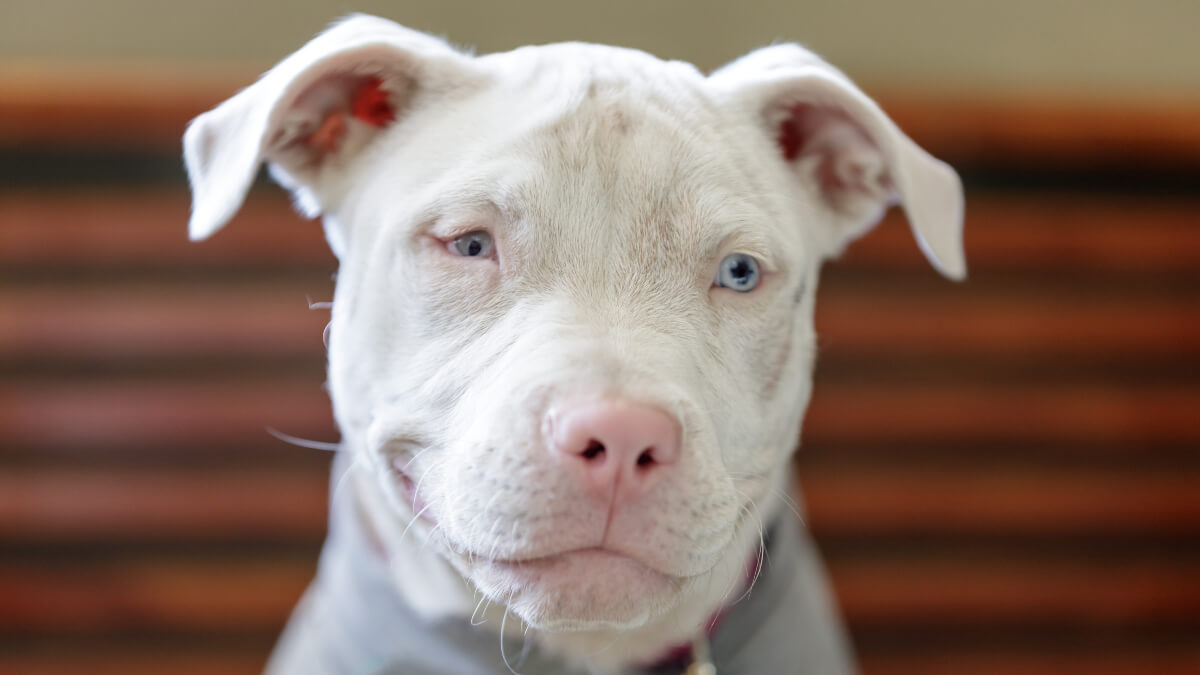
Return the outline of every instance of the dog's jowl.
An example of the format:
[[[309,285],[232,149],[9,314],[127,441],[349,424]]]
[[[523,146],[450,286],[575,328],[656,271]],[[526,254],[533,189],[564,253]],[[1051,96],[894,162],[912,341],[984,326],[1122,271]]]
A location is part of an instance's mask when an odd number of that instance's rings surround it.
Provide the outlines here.
[[[320,215],[339,266],[329,342],[328,386],[342,438],[329,533],[318,572],[267,666],[274,673],[542,674],[659,672],[842,673],[855,669],[812,546],[789,507],[790,463],[809,396],[814,356],[813,307],[820,265],[873,225],[892,202],[904,206],[921,250],[946,277],[962,278],[962,190],[955,172],[917,147],[842,73],[798,45],[760,49],[710,74],[637,51],[589,44],[554,44],[477,57],[383,19],[356,15],[331,27],[244,90],[192,123],[183,141],[194,201],[189,231],[195,240],[211,236],[234,215],[263,163],[308,216]]]

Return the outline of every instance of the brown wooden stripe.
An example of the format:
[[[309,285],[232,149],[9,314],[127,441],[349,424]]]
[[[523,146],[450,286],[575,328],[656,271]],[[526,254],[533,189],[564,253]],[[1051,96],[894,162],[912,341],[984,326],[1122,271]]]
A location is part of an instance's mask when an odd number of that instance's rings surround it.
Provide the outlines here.
[[[330,316],[328,308],[309,308],[309,302],[328,301],[332,295],[332,282],[311,284],[307,296],[304,284],[269,281],[236,285],[200,282],[151,285],[141,281],[103,284],[0,287],[0,359],[87,362],[134,359],[146,362],[165,359],[272,357],[304,357],[320,363],[326,354],[321,336]]]
[[[1200,532],[1200,498],[1193,473],[1072,467],[1055,469],[1034,465],[1023,468],[1006,468],[975,464],[960,468],[837,466],[805,462],[802,448],[799,464],[799,478],[807,508],[807,523],[822,535],[873,537],[886,534],[988,535],[992,536],[1123,535],[1193,536]]]
[[[0,428],[10,446],[47,447],[97,447],[118,448],[131,445],[158,446],[168,454],[172,447],[253,444],[268,440],[268,426],[292,435],[327,441],[337,440],[329,402],[319,379],[301,380],[199,382],[195,381],[116,381],[49,383],[38,381],[26,384],[0,383]]]
[[[1067,673],[1094,675],[1192,675],[1200,671],[1200,648],[1190,647],[1151,650],[1143,648],[1122,649],[1121,645],[1106,641],[1103,645],[1084,648],[1016,649],[1003,651],[994,649],[974,651],[951,648],[925,651],[917,654],[864,654],[860,664],[864,675],[1060,675]]]
[[[171,268],[183,264],[200,267],[279,265],[332,269],[333,258],[326,248],[320,226],[294,214],[281,190],[255,192],[232,223],[210,240],[196,245],[187,241],[188,196],[183,190],[133,189],[78,191],[43,190],[0,193],[0,265],[118,268],[128,266]],[[1085,198],[1048,195],[1017,198],[969,194],[966,228],[967,259],[973,273],[996,269],[1161,273],[1194,271],[1200,264],[1200,228],[1195,228],[1200,202],[1193,200],[1152,200],[1098,196]],[[866,268],[922,269],[926,266],[899,211],[893,210],[879,229],[854,244],[839,265]]]
[[[1001,288],[977,291],[969,286],[937,294],[917,294],[831,284],[823,287],[817,305],[815,324],[822,350],[842,354],[877,354],[899,359],[919,355],[937,357],[961,356],[984,364],[988,359],[1017,357],[1032,361],[1064,357],[1100,359],[1096,369],[1103,370],[1105,361],[1135,361],[1148,357],[1192,358],[1200,351],[1200,294],[1184,296],[1158,295],[1133,299],[1109,294],[1100,297],[1050,288],[1037,294]]]
[[[1060,675],[1064,673],[1085,673],[1093,675],[1194,675],[1200,668],[1200,649],[1178,648],[1152,650],[1125,647],[1109,642],[1101,648],[1021,649],[1001,651],[947,648],[923,651],[917,654],[871,653],[861,655],[860,664],[864,675]],[[89,649],[64,644],[55,649],[14,654],[0,652],[0,672],[24,675],[162,675],[255,675],[261,672],[270,646],[265,644],[257,651],[245,649],[209,649],[165,650],[157,647]]]
[[[1200,201],[1194,199],[1130,197],[1104,195],[1070,196],[1053,194],[1009,196],[968,192],[964,230],[965,247],[969,274],[998,269],[1057,271],[1063,274],[1082,270],[1152,274],[1191,273],[1193,279],[1200,263]],[[912,269],[928,267],[900,210],[894,208],[876,229],[853,243],[838,264],[857,268]]]
[[[946,560],[922,558],[908,561],[886,560],[835,561],[831,571],[834,588],[850,623],[858,627],[894,622],[936,626],[945,623],[1059,625],[1069,624],[1099,628],[1122,626],[1151,626],[1194,621],[1200,609],[1200,586],[1197,565],[1143,561],[1116,564],[1087,562]],[[138,630],[210,633],[270,633],[280,628],[314,573],[316,562],[292,558],[179,559],[116,557],[93,562],[83,569],[72,563],[0,563],[0,588],[4,611],[0,615],[0,629],[32,633],[110,634]]]
[[[995,166],[1013,165],[1081,169],[1097,165],[1158,166],[1164,164],[1194,166],[1200,156],[1200,102],[1194,95],[1174,101],[1096,100],[1083,102],[1071,97],[1056,99],[1045,97],[970,100],[951,97],[917,100],[902,94],[889,95],[885,86],[876,94],[883,107],[904,131],[935,155],[948,161]]]
[[[265,644],[256,650],[242,649],[233,650],[198,647],[183,649],[166,649],[151,645],[135,648],[116,649],[112,648],[88,649],[68,640],[53,648],[20,651],[16,653],[0,651],[0,672],[16,675],[180,675],[259,675],[265,665],[271,645]]]
[[[0,613],[0,629],[20,632],[115,633],[133,630],[212,632],[274,632],[280,628],[315,572],[315,560],[248,559],[195,561],[118,559],[102,562],[94,561],[83,567],[73,564],[31,564],[0,563],[0,602],[5,610]]]
[[[1185,444],[1200,441],[1200,425],[1195,424],[1196,410],[1200,410],[1200,391],[1190,387],[1109,387],[1097,385],[1012,385],[1000,387],[970,383],[947,386],[892,384],[866,387],[844,382],[827,382],[815,392],[803,431],[803,443],[877,444],[934,442],[967,444],[1125,444],[1133,449],[1151,444]],[[266,427],[317,440],[337,440],[327,397],[319,382],[278,379],[270,382],[133,381],[129,382],[0,383],[0,432],[11,447],[91,447],[156,446],[162,447],[255,444],[266,440]]]
[[[826,382],[816,392],[804,425],[803,442],[814,446],[831,442],[869,444],[938,442],[968,444],[1125,444],[1132,448],[1153,444],[1185,444],[1200,441],[1200,426],[1195,424],[1195,411],[1200,409],[1200,392],[1190,387],[1108,387],[1096,385],[1012,385],[1000,387],[970,383],[947,386],[894,384],[866,387],[844,382]],[[321,389],[321,381],[278,380],[267,382],[134,381],[130,382],[0,383],[0,431],[11,447],[41,447],[206,446],[262,443],[268,426],[289,434],[327,441],[337,439],[326,394]]]
[[[151,268],[173,270],[185,265],[191,269],[279,266],[333,271],[336,262],[326,246],[320,223],[305,220],[293,212],[281,190],[253,194],[228,227],[201,244],[188,241],[189,200],[184,190],[138,189],[83,191],[35,190],[0,194],[0,264],[29,266],[36,269],[49,264],[64,269],[91,268],[122,269]]]
[[[1200,533],[1200,500],[1191,474],[1141,470],[964,468],[935,470],[876,467],[836,467],[801,462],[800,473],[810,526],[821,535],[863,536],[939,534],[1005,535],[1195,535]],[[0,536],[29,541],[193,539],[199,541],[252,537],[283,541],[320,538],[324,528],[328,478],[325,469],[238,468],[234,469],[68,469],[50,467],[6,470],[0,477]]]
[[[1119,443],[1134,447],[1163,443],[1194,443],[1200,440],[1200,425],[1196,424],[1196,411],[1200,409],[1200,390],[1190,386],[1140,387],[1092,384],[1021,384],[1000,386],[993,383],[971,381],[942,386],[913,384],[859,386],[851,383],[828,382],[815,389],[802,434],[805,443],[816,445],[828,442],[871,444],[895,442],[917,443],[935,441],[969,443],[1015,444],[1044,443],[1113,445]]]
[[[332,298],[332,283],[317,277],[310,282],[278,281],[231,283],[201,280],[152,284],[124,281],[84,285],[50,284],[0,287],[0,360],[53,360],[72,363],[118,359],[152,360],[201,358],[300,357],[320,361],[325,357],[321,336],[330,314],[325,308],[308,309],[308,301],[324,301]],[[919,357],[945,358],[953,355],[980,362],[996,358],[1046,359],[1064,356],[1133,361],[1144,358],[1193,358],[1200,354],[1200,297],[1156,296],[1134,300],[1119,296],[1086,297],[1052,290],[1033,296],[1001,288],[978,292],[968,288],[937,294],[915,294],[831,284],[821,289],[816,321],[822,351],[846,356],[880,354],[896,359]]]
[[[69,68],[49,65],[11,63],[0,72],[0,143],[75,148],[137,149],[176,154],[181,151],[181,137],[188,121],[252,82],[257,74],[249,69],[175,68],[128,64],[116,68],[74,64]]]
[[[0,473],[0,537],[43,542],[82,540],[86,541],[133,540],[210,540],[227,538],[273,540],[319,540],[325,530],[329,476],[326,470],[247,469],[123,469],[74,470],[58,468],[12,469]]]
[[[1047,163],[1075,167],[1116,157],[1128,162],[1196,164],[1200,156],[1200,100],[1182,96],[1177,100],[1115,99],[1081,102],[1070,97],[1032,96],[1014,99],[941,95],[918,97],[881,86],[868,87],[901,128],[932,152],[948,160],[975,163]],[[13,64],[0,73],[0,142],[66,147],[138,148],[176,153],[187,121],[254,81],[260,68],[74,67],[69,69],[45,64],[30,64],[20,67]]]
[[[1197,622],[1200,617],[1200,562],[1057,560],[1030,560],[1027,551],[1024,559],[929,557],[905,559],[878,558],[835,561],[831,568],[832,581],[844,612],[855,624],[885,625],[895,623],[911,623],[937,625],[972,623],[1071,625],[1101,627]]]

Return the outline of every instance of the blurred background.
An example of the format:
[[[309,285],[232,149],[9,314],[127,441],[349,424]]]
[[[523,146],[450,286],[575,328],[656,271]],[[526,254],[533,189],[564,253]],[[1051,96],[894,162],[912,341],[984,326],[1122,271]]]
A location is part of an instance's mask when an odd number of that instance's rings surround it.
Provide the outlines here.
[[[960,169],[967,187],[968,283],[947,283],[927,267],[898,213],[826,271],[816,317],[822,345],[815,394],[796,464],[816,532],[866,674],[1200,673],[1200,82],[1200,4],[1192,0],[1055,0],[866,2],[647,0],[635,2],[333,2],[6,0],[0,6],[0,673],[255,673],[313,570],[324,530],[328,453],[284,445],[264,429],[325,441],[337,439],[322,384],[325,310],[308,306],[331,299],[334,264],[317,225],[294,216],[283,192],[263,183],[228,229],[201,245],[185,241],[188,200],[178,144],[186,120],[224,99],[340,15],[355,10],[377,13],[485,52],[569,39],[619,43],[712,68],[771,40],[800,40],[846,70],[921,144]]]

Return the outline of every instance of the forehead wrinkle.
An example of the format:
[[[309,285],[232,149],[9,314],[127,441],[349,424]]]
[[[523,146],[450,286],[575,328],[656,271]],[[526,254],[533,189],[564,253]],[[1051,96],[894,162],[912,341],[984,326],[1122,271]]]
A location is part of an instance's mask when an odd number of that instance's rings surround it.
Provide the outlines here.
[[[593,172],[583,172],[563,177],[550,172],[525,188],[533,197],[550,192],[559,193],[560,199],[531,201],[527,237],[539,239],[539,245],[525,247],[530,256],[526,261],[528,281],[543,291],[556,287],[578,300],[581,306],[596,311],[618,309],[622,316],[610,317],[616,323],[624,323],[637,317],[647,323],[655,317],[640,310],[646,305],[667,306],[676,305],[685,294],[679,292],[680,285],[693,283],[692,276],[686,271],[695,247],[680,240],[683,235],[655,204],[664,195],[646,193],[636,200],[597,193],[598,184],[605,181]]]
[[[575,94],[555,93],[557,108],[514,140],[539,167],[514,184],[514,203],[528,205],[528,236],[539,240],[539,245],[526,247],[530,255],[546,258],[540,263],[528,260],[540,288],[558,284],[564,272],[577,284],[601,284],[608,289],[637,287],[643,295],[648,281],[658,290],[700,283],[724,245],[732,245],[765,261],[769,269],[778,269],[782,240],[773,225],[780,221],[769,214],[772,204],[759,204],[763,189],[752,167],[745,166],[744,148],[733,148],[720,120],[725,111],[696,86],[679,87],[666,93],[660,86],[650,87],[653,95],[642,99],[638,77],[623,79],[610,74],[575,83]]]
[[[528,197],[540,210],[537,216],[542,226],[554,232],[558,250],[571,259],[569,266],[578,271],[594,268],[597,261],[605,261],[592,274],[607,286],[625,286],[647,278],[657,278],[661,283],[679,276],[680,267],[685,267],[701,252],[699,235],[705,228],[697,226],[695,201],[679,166],[673,163],[646,166],[646,162],[630,156],[630,151],[636,152],[636,136],[617,140],[603,153],[586,153],[589,157],[573,161],[563,156],[577,153],[578,143],[557,143],[548,152],[550,165],[569,170],[547,172],[540,177],[540,185],[526,190]],[[558,200],[537,199],[547,194],[558,194]],[[591,167],[578,166],[583,161],[589,162]]]
[[[784,252],[788,243],[775,227],[764,227],[764,223],[773,224],[773,219],[768,212],[741,195],[714,188],[706,191],[705,195],[697,201],[697,210],[705,231],[704,254],[711,258],[736,251],[753,255],[766,263],[770,270],[784,270],[787,256]]]
[[[502,179],[507,171],[493,170],[485,164],[472,173],[452,172],[427,185],[412,198],[420,204],[415,213],[418,220],[424,221],[450,213],[494,209],[506,213],[516,206],[508,182]]]

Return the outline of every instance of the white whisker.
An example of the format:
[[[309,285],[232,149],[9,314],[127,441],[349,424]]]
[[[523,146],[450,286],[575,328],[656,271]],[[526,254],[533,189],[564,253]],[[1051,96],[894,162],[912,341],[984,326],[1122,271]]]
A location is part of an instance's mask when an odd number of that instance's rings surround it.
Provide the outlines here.
[[[522,649],[518,661],[518,667],[523,667],[528,657],[532,650],[532,643],[529,639],[529,634],[530,624],[521,619],[524,628],[522,632]]]
[[[335,452],[341,449],[340,443],[318,441],[300,438],[280,431],[271,427],[266,427],[265,430],[271,435],[279,440],[294,446],[311,449]]]
[[[361,466],[366,466],[362,463],[361,456],[355,455],[352,459],[350,464],[336,482],[331,494],[331,501],[339,497],[344,487],[352,473]]]
[[[505,653],[504,642],[505,628],[507,617],[509,610],[508,604],[506,603],[499,633],[500,635],[500,650],[503,663],[512,675],[520,675],[509,663]]]
[[[801,524],[806,525],[805,518],[800,513],[798,504],[795,501],[785,490],[771,485],[768,489],[780,496],[784,503],[789,509]]]
[[[415,514],[406,527],[398,541],[398,543],[403,541],[407,533],[412,527],[430,507],[428,504]]]
[[[401,467],[400,471],[404,471],[408,469],[409,466],[426,452],[427,452],[435,446],[429,445],[419,451],[415,454]]]
[[[751,500],[742,492],[735,487],[734,490],[746,501],[742,509],[747,516],[753,516],[757,522],[757,527],[759,538],[759,544],[755,570],[747,587],[741,596],[731,604],[737,605],[748,597],[761,575],[767,552],[765,544],[765,526],[759,513],[757,504]]]
[[[444,537],[443,533],[440,530],[441,526],[441,522],[437,522],[428,534],[427,538],[427,542],[431,543],[435,541],[434,536],[440,536]],[[449,548],[453,547],[447,546]]]
[[[424,480],[432,471],[436,467],[436,463],[432,463],[421,476],[415,485],[413,491],[413,499],[412,508],[416,510],[416,503],[420,490],[421,485]]]
[[[487,595],[480,593],[481,596],[470,617],[470,626],[479,626],[486,622],[486,609],[484,615],[477,623],[475,619],[476,615],[487,599]]]
[[[307,305],[309,310],[331,310],[333,303],[330,301],[320,301],[316,302],[311,299],[311,296],[306,296]]]
[[[758,520],[759,544],[755,570],[745,591],[733,604],[738,604],[747,598],[761,576],[763,570],[764,562],[767,556],[765,541],[764,527],[760,516],[755,514],[756,519]]]
[[[722,593],[721,598],[720,606],[725,607],[730,606],[728,600],[734,591],[744,579],[744,575],[738,575],[733,578]],[[746,516],[750,515],[749,504],[743,504],[739,511],[738,521],[740,521]]]

